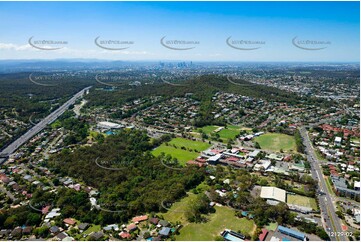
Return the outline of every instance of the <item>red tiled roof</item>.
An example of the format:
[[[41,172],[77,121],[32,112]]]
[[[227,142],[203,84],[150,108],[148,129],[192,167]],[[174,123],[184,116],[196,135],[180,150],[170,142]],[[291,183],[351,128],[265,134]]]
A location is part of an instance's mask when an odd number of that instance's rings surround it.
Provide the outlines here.
[[[187,165],[198,165],[200,167],[205,166],[205,163],[201,163],[196,161],[190,160],[188,162],[187,160]]]
[[[127,230],[131,231],[136,229],[138,227],[133,223],[127,226]]]
[[[131,237],[131,235],[127,232],[121,231],[123,232],[119,233],[119,236],[124,239],[127,239]]]
[[[259,236],[259,240],[262,241],[264,241],[268,233],[268,230],[263,228],[262,231],[262,232]]]
[[[222,153],[222,151],[221,150],[213,149],[212,148],[211,152],[217,154]]]
[[[63,220],[63,222],[70,225],[74,225],[76,222],[76,221],[70,218],[67,218]]]
[[[238,162],[240,159],[236,157],[232,156],[230,157],[229,157],[225,160],[229,161]]]
[[[150,222],[150,223],[157,225],[155,224],[158,224],[159,220],[159,219],[155,217],[154,217],[149,220]]]
[[[49,212],[50,206],[50,205],[43,207],[42,210],[42,214],[47,214]]]
[[[206,163],[206,159],[202,158],[196,158],[196,160],[197,162]]]
[[[135,222],[139,222],[143,221],[148,220],[148,216],[146,215],[141,215],[143,216],[138,216],[133,218],[132,221]]]
[[[11,180],[4,174],[0,174],[0,180],[5,183],[7,183]]]

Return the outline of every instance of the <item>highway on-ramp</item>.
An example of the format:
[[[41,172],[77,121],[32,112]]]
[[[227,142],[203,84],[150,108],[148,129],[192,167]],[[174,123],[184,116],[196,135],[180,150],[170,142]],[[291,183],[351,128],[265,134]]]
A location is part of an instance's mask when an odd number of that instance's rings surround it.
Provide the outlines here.
[[[77,93],[71,98],[61,106],[30,129],[28,131],[13,142],[0,152],[0,157],[6,157],[10,155],[15,152],[18,148],[28,141],[34,136],[42,130],[48,125],[55,121],[58,117],[62,115],[69,107],[75,103],[78,98],[82,96],[85,92],[91,88],[91,86],[90,86],[83,89]]]

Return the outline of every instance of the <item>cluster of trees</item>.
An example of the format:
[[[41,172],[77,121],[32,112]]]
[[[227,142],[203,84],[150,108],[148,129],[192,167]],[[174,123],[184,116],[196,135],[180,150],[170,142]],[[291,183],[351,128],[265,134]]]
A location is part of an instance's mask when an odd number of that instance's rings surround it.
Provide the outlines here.
[[[18,73],[0,74],[0,120],[6,119],[4,117],[14,118],[30,125],[30,120],[36,124],[39,120],[43,118],[62,104],[72,95],[83,88],[90,85],[91,83],[88,78],[78,79],[74,82],[74,77],[70,78],[55,76],[51,73],[43,74],[45,73],[33,74],[33,79],[41,75],[43,80],[36,81],[43,84],[53,84],[57,86],[51,86],[37,85],[29,80],[29,75],[33,73],[24,72]],[[25,132],[28,127],[23,127],[17,129],[15,134],[11,139],[7,137],[4,139],[0,140],[0,148],[6,146]]]
[[[145,131],[135,130],[122,130],[116,135],[109,136],[100,144],[96,144],[91,147],[83,147],[71,152],[67,150],[63,150],[60,154],[52,158],[48,163],[54,172],[63,176],[70,176],[80,180],[89,185],[98,189],[100,193],[98,200],[98,204],[104,209],[114,211],[122,211],[115,213],[107,212],[102,210],[96,212],[93,210],[96,215],[91,215],[92,213],[85,214],[81,211],[70,211],[75,214],[82,220],[86,221],[89,216],[96,216],[92,219],[102,224],[122,221],[126,221],[133,216],[148,212],[160,211],[162,208],[161,204],[163,200],[174,201],[184,196],[188,190],[198,185],[204,178],[203,168],[193,167],[187,167],[180,171],[165,166],[161,161],[161,157],[154,157],[150,152],[154,146],[154,141],[151,142]],[[165,136],[161,140],[167,140],[171,137]],[[69,209],[76,204],[70,204]]]
[[[38,214],[42,215],[41,214],[41,209],[46,206],[51,206],[51,208],[60,208],[61,216],[55,218],[55,222],[58,226],[62,226],[63,222],[62,221],[63,219],[71,217],[86,222],[91,223],[92,221],[96,221],[99,215],[97,210],[91,210],[91,206],[88,194],[83,191],[76,191],[72,189],[64,188],[58,188],[57,193],[49,192],[43,192],[42,190],[38,190],[34,192],[30,203],[33,210],[38,210]]]
[[[326,231],[321,227],[316,224],[308,222],[301,220],[294,220],[292,224],[291,222],[291,225],[295,226],[302,231],[309,234],[315,234],[323,240],[329,241],[330,239],[330,238]]]
[[[74,78],[56,78],[50,73],[43,77],[44,81],[38,81],[39,83],[46,84],[53,84],[58,86],[50,86],[36,85],[28,79],[31,73],[23,72],[22,73],[0,74],[0,83],[1,87],[0,92],[0,108],[8,108],[10,109],[15,108],[17,113],[19,114],[18,118],[23,121],[28,122],[28,118],[34,113],[39,114],[47,113],[55,102],[62,103],[66,100],[73,94],[92,83],[87,79],[82,79],[78,81],[74,81]],[[32,74],[36,77],[38,75]]]
[[[293,173],[288,176],[285,176],[281,174],[274,174],[274,182],[276,186],[282,189],[293,192],[300,195],[311,197],[315,197],[317,188],[317,181],[313,179],[310,175],[305,175],[301,176],[297,173]],[[292,184],[292,183],[297,182],[303,184],[304,187],[304,191],[297,189],[296,190]],[[286,183],[285,180],[290,180],[291,184]]]
[[[74,116],[74,112],[72,111],[66,111],[61,117],[54,125],[57,126],[62,127],[69,131],[69,133],[64,139],[64,143],[66,146],[78,143],[80,142],[85,141],[89,133],[88,128],[89,128],[87,122],[83,120],[75,118]]]
[[[296,130],[294,135],[297,148],[297,151],[301,153],[304,153],[305,148],[303,144],[303,140],[299,130]]]
[[[16,208],[4,209],[0,210],[0,227],[3,228],[11,229],[17,226],[21,226],[25,225],[32,226],[37,226],[40,224],[41,220],[41,213],[31,209],[30,207],[26,206],[22,206],[18,208]]]
[[[209,205],[210,201],[208,197],[204,194],[200,194],[197,196],[192,200],[188,202],[187,206],[187,210],[185,214],[186,217],[189,222],[195,222],[197,223],[206,221],[206,217],[203,215],[213,212],[215,212],[215,209]]]

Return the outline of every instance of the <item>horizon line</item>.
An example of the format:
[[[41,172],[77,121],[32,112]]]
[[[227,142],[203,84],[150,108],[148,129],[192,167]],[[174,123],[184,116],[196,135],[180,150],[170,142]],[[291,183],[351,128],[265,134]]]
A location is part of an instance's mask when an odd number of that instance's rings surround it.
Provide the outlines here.
[[[243,60],[179,60],[175,59],[169,60],[160,59],[148,60],[141,60],[143,59],[136,60],[132,60],[110,59],[87,58],[64,58],[42,59],[30,58],[28,59],[0,59],[0,61],[88,61],[111,62],[115,62],[119,61],[124,62],[204,62],[215,63],[219,62],[244,63],[281,63],[289,62],[290,63],[356,63],[360,64],[360,60],[347,60],[343,61],[335,60],[310,61],[300,60],[263,60],[265,61],[251,60],[247,61]]]

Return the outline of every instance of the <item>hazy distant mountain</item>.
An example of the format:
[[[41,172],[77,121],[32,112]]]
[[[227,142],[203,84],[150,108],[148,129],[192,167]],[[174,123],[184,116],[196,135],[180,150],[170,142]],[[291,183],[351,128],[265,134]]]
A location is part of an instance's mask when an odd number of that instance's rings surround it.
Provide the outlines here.
[[[103,69],[121,67],[129,66],[134,65],[134,66],[144,64],[144,62],[133,62],[117,60],[117,61],[110,60],[90,59],[64,59],[46,60],[32,59],[30,60],[0,60],[0,72],[3,73],[19,72],[26,71],[61,71],[70,70],[93,69]]]

